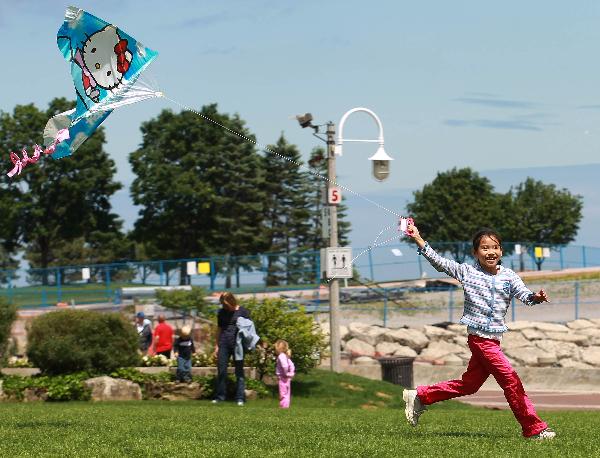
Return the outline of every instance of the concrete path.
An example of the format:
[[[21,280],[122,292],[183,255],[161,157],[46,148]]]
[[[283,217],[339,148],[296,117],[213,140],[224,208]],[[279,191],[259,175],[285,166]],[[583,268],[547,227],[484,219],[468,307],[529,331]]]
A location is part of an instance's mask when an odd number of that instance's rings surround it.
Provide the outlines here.
[[[600,410],[600,393],[565,392],[553,391],[526,391],[536,410]],[[497,409],[510,409],[501,390],[481,390],[476,394],[456,399],[458,401],[472,405]]]

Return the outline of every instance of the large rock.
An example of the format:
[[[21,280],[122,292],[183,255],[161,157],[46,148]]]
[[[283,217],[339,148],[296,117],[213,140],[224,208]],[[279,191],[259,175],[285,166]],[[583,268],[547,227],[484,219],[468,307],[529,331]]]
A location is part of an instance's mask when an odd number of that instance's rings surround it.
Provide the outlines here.
[[[444,362],[445,365],[456,366],[464,366],[465,362],[462,358],[455,354],[449,354],[440,359]]]
[[[343,325],[340,325],[339,328],[340,339],[343,340],[345,340],[349,338],[350,336],[349,330],[347,326]]]
[[[370,365],[377,364],[377,360],[373,358],[366,356],[361,356],[353,360],[353,364],[356,365]]]
[[[466,325],[458,324],[450,324],[446,329],[457,334],[463,335],[467,335],[467,329]]]
[[[579,330],[591,328],[596,328],[596,324],[588,320],[584,319],[578,319],[573,321],[566,323],[566,326],[573,330],[579,331]]]
[[[592,346],[581,350],[581,361],[586,363],[597,367],[600,366],[600,346]]]
[[[554,340],[543,339],[541,340],[537,340],[533,342],[537,347],[541,349],[555,354],[558,359],[569,359],[580,360],[580,348],[577,344],[570,342],[562,342]]]
[[[395,351],[394,356],[405,357],[417,357],[417,352],[411,348],[407,346],[404,346],[400,345],[400,347]]]
[[[522,320],[523,321],[516,321],[508,323],[507,322],[507,327],[508,327],[510,331],[520,331],[524,329],[532,329],[536,327],[536,323],[535,322]]]
[[[559,332],[545,332],[548,339],[554,340],[562,342],[570,342],[574,343],[578,345],[584,346],[589,344],[589,336],[578,334],[571,332],[567,333]]]
[[[588,336],[592,338],[596,337],[600,337],[600,329],[595,327],[594,328],[590,328],[580,329],[576,332],[579,334]]]
[[[357,355],[374,356],[375,354],[375,347],[364,341],[356,338],[353,338],[345,343],[344,350],[353,354],[353,355]]]
[[[365,325],[361,323],[351,323],[349,326],[349,333],[352,338],[356,338],[374,346],[383,340],[383,336],[387,329],[377,326]]]
[[[252,390],[246,389],[244,391],[245,399],[248,400],[255,400],[258,398],[258,394],[256,390]],[[200,398],[196,398],[194,399],[198,399]]]
[[[446,356],[450,354],[455,354],[464,352],[464,348],[458,345],[452,343],[441,341],[433,341],[419,355],[419,359],[425,361],[431,362],[435,360],[442,360]]]
[[[567,326],[559,324],[543,322],[535,322],[535,326],[538,330],[546,332],[565,332],[563,333],[569,332],[569,328]]]
[[[424,334],[431,340],[451,340],[455,337],[455,333],[447,330],[437,326],[424,325]]]
[[[375,350],[377,354],[384,355],[393,355],[396,351],[401,350],[406,347],[394,342],[381,342],[375,346]]]
[[[505,354],[515,361],[520,365],[531,366],[542,366],[551,365],[557,362],[556,355],[533,346],[526,346],[522,347],[512,347],[505,350]]]
[[[535,340],[547,338],[545,333],[534,328],[525,328],[521,330],[522,335],[528,340]]]
[[[517,331],[509,331],[504,334],[501,342],[501,346],[503,349],[520,348],[526,346],[531,345],[530,341],[524,337],[522,333]]]
[[[320,330],[325,336],[329,336],[330,334],[330,324],[328,321],[318,322],[317,324]],[[344,325],[339,325],[339,330],[340,340],[344,340],[350,337],[348,327]]]
[[[194,400],[201,399],[203,394],[203,390],[202,386],[195,382],[191,383],[159,382],[150,382],[145,385],[146,391],[146,396],[150,399],[173,400]]]
[[[113,401],[136,400],[142,400],[142,395],[141,390],[139,385],[128,380],[114,378],[106,376],[102,376],[85,380],[84,385],[91,390],[91,400],[96,401]]]
[[[24,402],[47,401],[48,397],[47,389],[43,388],[26,388],[23,392],[23,400]]]
[[[459,353],[455,356],[458,356],[463,362],[467,362],[471,360],[472,355],[470,351],[464,351]]]
[[[468,348],[468,337],[466,336],[458,335],[454,337],[453,342],[454,343],[461,346],[465,348]]]
[[[578,361],[571,359],[567,358],[559,361],[559,364],[561,367],[577,369],[594,369],[594,366]]]
[[[402,328],[400,329],[390,330],[383,335],[384,340],[390,342],[396,342],[402,345],[408,346],[418,351],[424,348],[428,345],[429,341],[425,334],[415,329],[409,328],[406,329]]]

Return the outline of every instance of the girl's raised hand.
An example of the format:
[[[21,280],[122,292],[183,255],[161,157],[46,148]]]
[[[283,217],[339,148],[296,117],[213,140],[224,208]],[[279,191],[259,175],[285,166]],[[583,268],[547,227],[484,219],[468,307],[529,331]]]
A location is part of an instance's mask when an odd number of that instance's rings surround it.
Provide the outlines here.
[[[414,224],[409,224],[406,233],[415,240],[416,243],[418,247],[422,249],[425,245],[426,243],[421,236],[418,229],[417,228]]]
[[[537,293],[535,293],[533,297],[533,301],[537,303],[548,302],[549,302],[548,296],[547,296],[546,292],[542,289]]]
[[[413,224],[408,224],[406,232],[408,236],[415,238],[420,237],[419,231],[418,231],[417,227]]]

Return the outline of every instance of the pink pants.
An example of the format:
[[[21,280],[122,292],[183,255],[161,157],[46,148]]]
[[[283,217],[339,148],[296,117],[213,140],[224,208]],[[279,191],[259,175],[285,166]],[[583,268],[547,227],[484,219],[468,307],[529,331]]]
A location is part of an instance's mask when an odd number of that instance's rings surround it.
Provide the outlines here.
[[[291,400],[291,378],[279,377],[279,400],[280,398],[279,406],[282,408],[289,408]]]
[[[539,433],[546,428],[547,424],[538,417],[534,407],[528,398],[519,377],[501,350],[499,341],[492,339],[488,339],[473,335],[468,335],[468,344],[472,354],[467,369],[460,379],[447,381],[428,386],[417,386],[417,393],[422,403],[426,405],[453,398],[472,394],[478,391],[491,373],[504,392],[505,397],[514,415],[522,428],[523,436],[528,437]]]

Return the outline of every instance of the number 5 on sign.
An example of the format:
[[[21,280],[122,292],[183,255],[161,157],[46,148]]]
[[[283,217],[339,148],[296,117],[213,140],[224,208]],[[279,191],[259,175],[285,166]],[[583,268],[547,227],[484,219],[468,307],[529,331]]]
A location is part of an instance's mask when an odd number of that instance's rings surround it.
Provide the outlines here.
[[[328,192],[328,203],[336,205],[340,203],[342,199],[342,196],[341,189],[337,187],[329,187]]]

